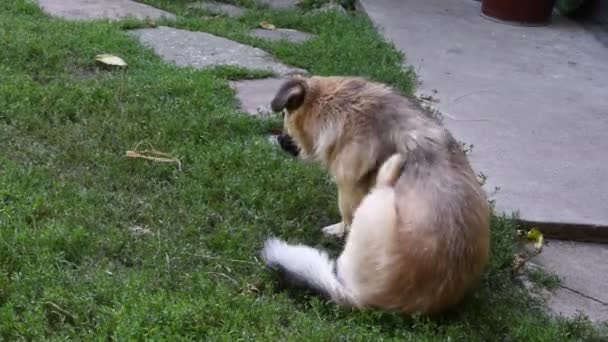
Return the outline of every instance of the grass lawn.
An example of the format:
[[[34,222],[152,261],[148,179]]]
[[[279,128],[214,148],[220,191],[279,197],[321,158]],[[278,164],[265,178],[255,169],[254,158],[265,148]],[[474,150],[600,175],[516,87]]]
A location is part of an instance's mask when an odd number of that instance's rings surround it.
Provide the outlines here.
[[[151,25],[134,21],[77,23],[48,18],[29,0],[4,0],[0,2],[0,340],[303,340],[348,340],[477,341],[599,341],[606,337],[585,319],[553,320],[511,278],[515,221],[493,218],[491,263],[478,290],[455,311],[435,320],[373,311],[352,312],[298,290],[282,291],[276,277],[262,266],[257,257],[264,238],[270,234],[339,251],[339,243],[323,238],[319,228],[339,220],[334,186],[319,167],[298,162],[267,142],[264,134],[280,122],[278,118],[261,120],[238,112],[228,80],[264,76],[259,72],[230,68],[201,71],[168,65],[125,33],[124,28]],[[401,56],[382,40],[364,17],[332,13],[310,14],[253,10],[240,19],[203,19],[204,11],[184,11],[185,1],[147,0],[151,4],[177,12],[185,17],[165,25],[211,32],[262,47],[280,59],[318,74],[358,74],[393,84],[407,94],[413,90],[414,76],[401,68]],[[317,38],[303,44],[269,43],[243,35],[263,19],[282,27],[298,28],[317,34]],[[142,140],[181,159],[182,172],[173,165],[124,158],[125,152]],[[99,53],[115,53],[130,63],[127,71],[106,71],[96,68],[93,57]]]

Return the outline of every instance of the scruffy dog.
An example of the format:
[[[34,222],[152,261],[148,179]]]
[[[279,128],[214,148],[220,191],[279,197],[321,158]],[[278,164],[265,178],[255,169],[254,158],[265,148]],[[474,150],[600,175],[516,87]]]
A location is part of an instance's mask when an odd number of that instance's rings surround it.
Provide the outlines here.
[[[489,208],[486,197],[464,153],[450,133],[409,100],[385,85],[353,77],[298,77],[285,81],[270,105],[275,112],[284,111],[284,123],[287,133],[297,145],[301,159],[319,161],[333,176],[337,185],[342,222],[323,228],[326,233],[339,235],[349,231],[344,250],[335,263],[324,251],[301,245],[292,245],[275,238],[266,240],[262,255],[268,266],[279,269],[292,281],[321,293],[338,303],[359,308],[372,307],[409,313],[435,314],[457,304],[478,280],[488,260],[489,246]]]

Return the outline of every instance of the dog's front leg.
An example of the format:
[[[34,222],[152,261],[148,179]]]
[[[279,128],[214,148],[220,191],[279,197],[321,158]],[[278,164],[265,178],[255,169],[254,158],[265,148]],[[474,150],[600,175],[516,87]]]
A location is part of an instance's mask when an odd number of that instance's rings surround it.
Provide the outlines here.
[[[356,210],[366,193],[365,189],[363,189],[355,184],[349,183],[338,183],[338,202],[342,220],[341,222],[328,226],[323,228],[323,232],[327,235],[339,237],[343,237],[348,231],[352,222],[355,210]]]

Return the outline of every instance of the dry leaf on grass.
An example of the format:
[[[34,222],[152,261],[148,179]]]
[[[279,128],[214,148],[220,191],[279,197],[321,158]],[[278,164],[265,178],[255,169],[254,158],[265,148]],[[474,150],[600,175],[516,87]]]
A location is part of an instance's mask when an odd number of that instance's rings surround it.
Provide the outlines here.
[[[152,234],[152,231],[146,227],[138,226],[140,225],[136,225],[129,228],[128,229],[132,234],[134,236],[142,236]]]
[[[526,235],[527,239],[533,242],[537,252],[538,254],[541,251],[544,243],[544,238],[542,233],[536,228],[532,228]]]
[[[264,29],[269,30],[276,30],[276,26],[266,21],[261,21],[263,22],[260,22],[259,26]]]
[[[514,262],[513,271],[516,272],[517,272],[523,268],[528,259],[525,254],[519,253],[514,255]]]
[[[520,253],[516,253],[514,256],[514,263],[513,268],[514,272],[518,272],[524,267],[528,260],[536,256],[541,253],[544,242],[544,238],[542,232],[533,226],[527,233],[523,230],[517,230],[516,234],[520,242],[520,248],[523,248],[524,252]],[[530,242],[533,246],[533,249],[529,248]]]
[[[127,66],[127,64],[124,60],[119,57],[109,54],[100,54],[96,56],[96,61],[100,63],[108,66],[125,67]]]
[[[141,142],[136,145],[134,149],[126,152],[126,157],[144,159],[156,162],[167,163],[173,163],[177,164],[179,170],[181,171],[181,164],[180,160],[166,153],[155,150],[153,146],[148,143],[149,149],[138,151],[139,146],[142,144]]]

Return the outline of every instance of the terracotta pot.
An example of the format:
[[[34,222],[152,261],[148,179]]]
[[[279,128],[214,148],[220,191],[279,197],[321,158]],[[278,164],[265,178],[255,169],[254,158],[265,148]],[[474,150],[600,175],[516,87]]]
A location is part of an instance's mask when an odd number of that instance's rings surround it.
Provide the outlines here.
[[[482,0],[482,13],[488,17],[506,21],[522,23],[523,24],[544,24],[550,19],[556,0]]]

